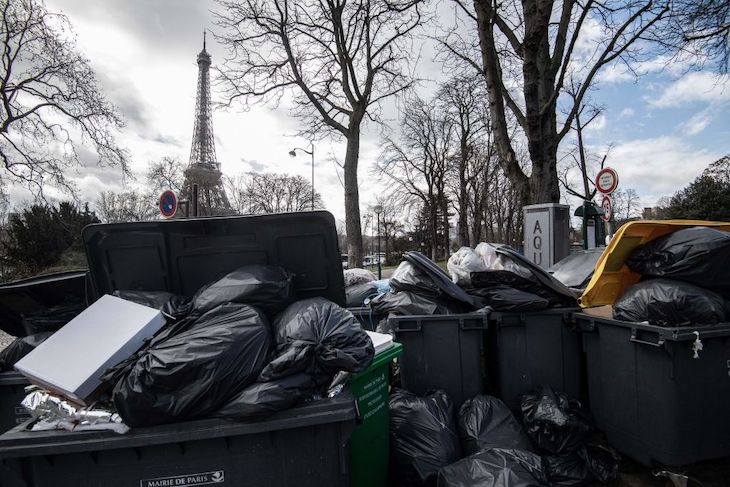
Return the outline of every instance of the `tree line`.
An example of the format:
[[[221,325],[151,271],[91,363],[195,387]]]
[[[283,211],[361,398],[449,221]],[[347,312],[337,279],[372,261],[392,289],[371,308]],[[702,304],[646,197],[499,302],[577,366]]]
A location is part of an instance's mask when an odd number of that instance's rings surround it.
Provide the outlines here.
[[[410,212],[431,255],[448,252],[449,221],[455,216],[459,244],[485,237],[510,241],[519,230],[520,209],[524,204],[560,201],[560,150],[592,120],[585,112],[600,73],[611,67],[624,66],[630,73],[638,63],[662,54],[666,59],[691,58],[696,66],[712,63],[720,73],[727,73],[730,3],[719,0],[583,0],[526,0],[522,2],[397,0],[294,2],[279,0],[260,2],[216,0],[217,40],[231,53],[217,72],[225,104],[235,106],[263,103],[273,106],[286,99],[304,134],[314,140],[329,138],[344,140],[343,184],[347,246],[351,266],[362,262],[363,246],[358,173],[361,135],[368,125],[391,131],[377,165],[378,175],[401,190],[393,196]],[[105,98],[88,60],[78,53],[69,20],[62,14],[49,12],[42,0],[0,0],[0,36],[4,40],[0,66],[0,159],[3,163],[2,186],[22,183],[41,198],[49,185],[75,196],[75,188],[66,176],[67,168],[101,164],[118,167],[123,175],[129,175],[129,153],[117,143],[114,133],[124,125],[118,109]],[[284,182],[292,197],[254,199],[250,188],[281,187],[275,176],[249,175],[226,182],[241,211],[265,211],[299,207],[302,181]],[[433,99],[419,99],[416,69],[420,44],[426,37],[439,46],[436,61],[454,76]],[[147,192],[124,192],[104,195],[97,212],[102,220],[143,219],[151,209]],[[382,115],[384,102],[398,98],[406,108],[395,132]],[[577,160],[586,182],[587,165]],[[453,10],[447,15],[437,15],[439,7]],[[264,176],[273,180],[257,185]],[[157,182],[170,175],[159,173]]]

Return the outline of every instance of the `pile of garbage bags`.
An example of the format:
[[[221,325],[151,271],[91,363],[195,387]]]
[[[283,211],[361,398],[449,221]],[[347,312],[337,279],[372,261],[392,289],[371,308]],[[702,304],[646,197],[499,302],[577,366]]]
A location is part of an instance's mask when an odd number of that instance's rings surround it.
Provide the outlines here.
[[[443,391],[435,391],[422,397],[400,390],[393,392],[390,401],[391,425],[391,484],[407,487],[427,486],[452,487],[477,487],[579,486],[612,481],[617,475],[620,456],[597,434],[590,419],[579,403],[546,387],[523,396],[519,420],[499,398],[481,395],[466,401],[455,416],[452,402]]]
[[[474,297],[478,307],[488,306],[491,310],[513,312],[536,311],[551,307],[575,306],[578,292],[569,288],[539,267],[533,264],[508,246],[481,243],[474,249],[464,246],[450,257],[447,266],[453,282],[464,288],[470,295]]]
[[[730,233],[706,227],[695,227],[679,230],[653,240],[635,249],[626,261],[629,268],[643,277],[640,282],[626,289],[613,305],[613,317],[619,320],[641,322],[662,326],[704,325],[730,321],[730,274],[727,270],[730,265]]]
[[[208,417],[222,417],[240,420],[257,419],[313,398],[324,397],[335,375],[340,372],[360,372],[371,364],[374,354],[372,341],[349,311],[324,298],[296,299],[292,274],[280,267],[248,264],[204,286],[189,299],[164,292],[117,291],[119,297],[162,310],[167,323],[141,349],[106,372],[103,381],[109,385],[108,398],[114,412],[130,427],[150,426]],[[41,409],[48,424],[65,418],[49,418],[50,409]],[[76,416],[88,413],[73,411]]]

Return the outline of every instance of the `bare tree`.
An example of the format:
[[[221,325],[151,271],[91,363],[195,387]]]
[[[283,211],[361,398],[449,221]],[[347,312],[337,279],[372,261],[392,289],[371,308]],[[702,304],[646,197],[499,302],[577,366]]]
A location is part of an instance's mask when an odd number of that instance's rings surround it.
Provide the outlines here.
[[[312,192],[311,183],[301,176],[292,176],[283,174],[267,173],[248,173],[235,178],[227,178],[225,183],[235,209],[241,213],[260,214],[309,211],[312,207]],[[314,208],[324,208],[320,193],[314,192]]]
[[[349,261],[350,266],[361,265],[363,254],[357,174],[361,128],[366,118],[377,121],[380,101],[404,91],[411,83],[406,70],[411,51],[408,43],[413,32],[421,23],[420,0],[370,0],[366,2],[341,0],[301,1],[273,0],[269,1],[253,0],[235,1],[217,0],[224,10],[218,14],[218,25],[227,31],[219,38],[230,49],[230,55],[221,72],[229,102],[239,99],[278,103],[284,95],[290,95],[294,106],[292,113],[305,123],[308,135],[337,134],[346,138],[347,144],[344,166],[345,211]]]
[[[480,140],[491,140],[490,127],[485,103],[486,95],[483,89],[483,83],[477,76],[466,76],[453,79],[443,85],[436,96],[440,107],[443,112],[450,120],[454,128],[454,132],[456,153],[453,157],[452,172],[456,173],[451,179],[453,187],[452,193],[456,194],[455,206],[458,216],[458,240],[460,246],[468,246],[470,240],[469,223],[469,214],[470,198],[469,187],[473,180],[479,176],[482,169],[482,160],[475,157],[474,146]]]
[[[651,0],[610,0],[605,2],[568,0],[526,0],[522,2],[499,2],[495,0],[453,0],[458,10],[467,20],[468,25],[476,30],[478,47],[472,38],[457,35],[457,31],[450,32],[443,40],[443,47],[452,56],[483,75],[487,86],[490,115],[501,167],[519,194],[521,203],[558,202],[560,197],[557,169],[557,152],[559,144],[570,130],[578,110],[600,70],[616,62],[627,61],[639,55],[638,43],[652,35],[652,27],[667,15],[669,8],[666,2]],[[510,119],[514,119],[526,136],[531,164],[529,175],[521,167],[509,129]],[[597,23],[599,34],[590,40],[596,48],[589,56],[577,56],[576,46],[585,26],[591,22]],[[576,81],[577,92],[574,100],[564,100],[565,83],[571,74]],[[559,103],[566,103],[564,120],[558,120]]]
[[[619,226],[632,219],[641,217],[642,209],[640,199],[635,189],[631,188],[624,189],[619,189],[612,194],[614,203],[613,210],[613,219],[616,223]]]
[[[109,191],[101,193],[95,205],[95,212],[104,223],[112,223],[155,220],[158,216],[159,212],[154,200],[144,193],[131,190],[126,190],[119,192]]]
[[[701,58],[708,58],[712,61],[716,61],[720,71],[724,73],[728,73],[728,64],[730,60],[730,3],[726,0],[673,0],[672,5],[671,15],[674,22],[671,22],[665,34],[667,38],[664,42],[673,45],[679,44]]]
[[[383,148],[376,167],[376,172],[381,179],[395,185],[390,196],[396,203],[413,210],[425,211],[428,215],[426,226],[430,233],[428,240],[432,259],[437,260],[438,247],[445,246],[445,252],[449,253],[448,210],[448,196],[446,190],[447,174],[450,169],[454,152],[453,125],[438,107],[417,97],[414,97],[408,101],[400,126],[400,141],[388,136],[384,139]]]
[[[79,144],[93,147],[98,157],[98,164],[118,165],[125,175],[128,170],[128,153],[117,145],[112,130],[123,126],[122,120],[115,107],[109,103],[103,95],[88,60],[76,52],[69,21],[64,15],[48,12],[41,0],[0,0],[0,33],[3,43],[0,65],[0,159],[3,163],[7,180],[26,184],[42,197],[44,184],[49,183],[71,192],[74,188],[64,175],[65,168],[90,163],[81,156]]]
[[[156,196],[162,191],[172,190],[181,196],[184,182],[184,178],[183,165],[178,157],[165,156],[159,160],[151,163],[146,174],[147,183],[152,193]]]

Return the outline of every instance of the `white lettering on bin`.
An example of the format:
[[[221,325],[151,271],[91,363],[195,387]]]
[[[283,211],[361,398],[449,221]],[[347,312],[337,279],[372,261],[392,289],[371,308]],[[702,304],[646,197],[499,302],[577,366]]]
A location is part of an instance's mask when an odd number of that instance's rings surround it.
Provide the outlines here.
[[[225,483],[225,472],[222,470],[182,475],[140,480],[140,487],[174,487],[178,486],[191,487],[219,484]]]

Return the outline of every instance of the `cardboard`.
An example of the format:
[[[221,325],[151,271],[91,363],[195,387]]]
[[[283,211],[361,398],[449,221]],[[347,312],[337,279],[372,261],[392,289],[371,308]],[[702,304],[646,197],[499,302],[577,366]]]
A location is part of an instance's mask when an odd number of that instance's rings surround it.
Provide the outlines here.
[[[105,294],[88,308],[17,363],[14,367],[33,383],[83,405],[87,404],[104,386],[100,378],[109,368],[128,358],[165,324],[161,311]]]

